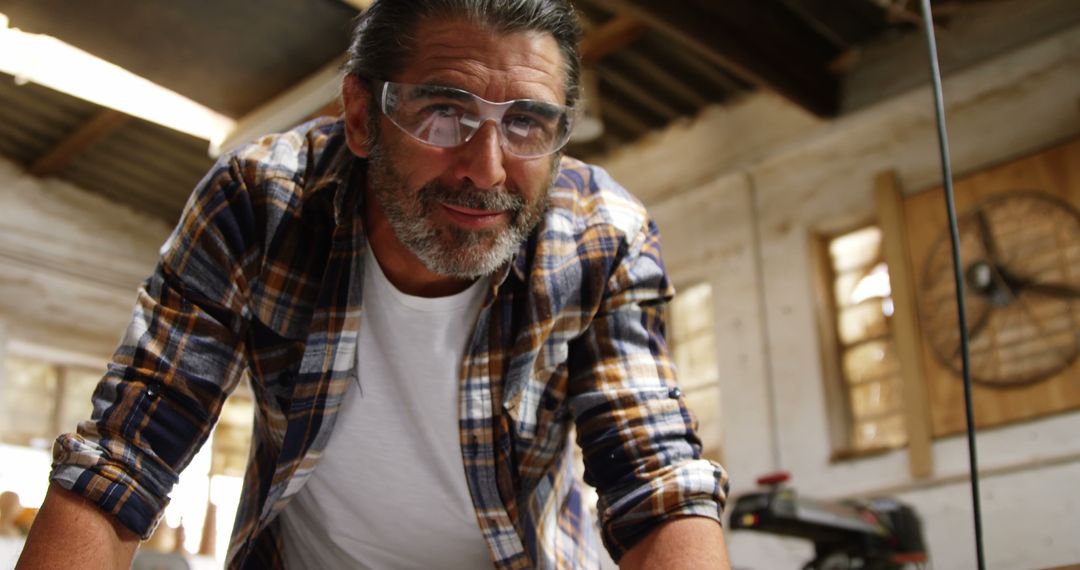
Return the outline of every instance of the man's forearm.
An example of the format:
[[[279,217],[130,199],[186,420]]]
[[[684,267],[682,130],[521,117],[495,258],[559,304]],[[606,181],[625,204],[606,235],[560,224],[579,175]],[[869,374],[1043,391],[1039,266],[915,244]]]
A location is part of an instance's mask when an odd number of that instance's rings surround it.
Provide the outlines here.
[[[116,569],[129,569],[140,538],[112,517],[102,512],[94,505],[80,496],[52,484],[31,529],[21,556],[16,566],[17,570],[53,569],[59,568]]]
[[[632,570],[658,568],[677,570],[702,569],[712,570],[716,569],[729,570],[730,566],[720,524],[710,518],[689,516],[669,520],[654,530],[628,551],[619,562],[620,570]]]

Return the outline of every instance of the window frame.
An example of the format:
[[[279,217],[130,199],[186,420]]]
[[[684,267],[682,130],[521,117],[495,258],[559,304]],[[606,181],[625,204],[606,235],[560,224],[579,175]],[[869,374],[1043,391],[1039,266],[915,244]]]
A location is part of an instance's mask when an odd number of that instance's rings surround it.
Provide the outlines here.
[[[895,327],[890,323],[885,334],[861,340],[847,347],[841,339],[839,323],[840,309],[835,298],[835,285],[837,276],[829,249],[830,243],[837,238],[872,227],[878,228],[882,233],[881,251],[875,261],[870,262],[870,267],[887,260],[884,250],[886,246],[885,230],[876,219],[866,218],[834,231],[813,233],[809,241],[814,300],[826,411],[831,450],[830,463],[878,455],[906,448],[909,444],[903,389],[904,378],[898,370],[895,376],[895,387],[901,401],[889,415],[898,415],[905,431],[904,444],[884,444],[860,448],[855,445],[855,431],[858,421],[854,414],[852,398],[853,385],[848,382],[843,367],[843,358],[845,351],[859,344],[876,340],[886,341],[896,350]]]
[[[717,339],[718,333],[716,307],[713,296],[714,284],[705,278],[676,284],[676,294],[666,308],[666,340],[673,364],[678,362],[679,344],[686,345],[691,340],[699,342],[703,335],[708,338],[713,357],[711,379],[691,385],[685,381],[686,374],[676,365],[680,388],[692,413],[702,416],[691,401],[698,394],[713,390],[718,392],[716,404],[717,409],[713,410],[713,417],[721,417],[714,423],[718,433],[703,433],[699,424],[698,436],[702,441],[702,452],[704,457],[722,464],[724,459],[724,427],[722,419],[722,375],[719,364]],[[708,323],[706,327],[693,331],[695,334],[689,338],[680,339],[677,333],[680,296],[685,299],[684,293],[698,287],[707,287],[706,311],[697,313],[706,315]]]

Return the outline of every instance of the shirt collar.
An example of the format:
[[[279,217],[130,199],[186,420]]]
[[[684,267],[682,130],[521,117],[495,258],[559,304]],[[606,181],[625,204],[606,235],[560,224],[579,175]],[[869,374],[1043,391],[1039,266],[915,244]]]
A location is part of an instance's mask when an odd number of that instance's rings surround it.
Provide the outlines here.
[[[340,120],[310,132],[308,163],[312,175],[304,193],[310,197],[329,192],[332,205],[334,226],[339,228],[344,224],[352,225],[356,223],[362,211],[364,190],[366,182],[366,161],[355,156],[348,147],[343,120]]]

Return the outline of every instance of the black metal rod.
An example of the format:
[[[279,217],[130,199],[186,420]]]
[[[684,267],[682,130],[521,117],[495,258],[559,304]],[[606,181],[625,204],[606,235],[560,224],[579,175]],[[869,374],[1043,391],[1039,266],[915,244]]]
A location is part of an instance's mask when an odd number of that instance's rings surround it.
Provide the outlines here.
[[[945,121],[943,95],[930,0],[921,0],[922,14],[930,61],[937,126],[945,193],[950,229],[961,349],[965,408],[967,425],[967,437],[977,561],[979,570],[985,570],[978,468],[970,363],[968,331],[964,295],[963,273],[959,250],[959,234]]]

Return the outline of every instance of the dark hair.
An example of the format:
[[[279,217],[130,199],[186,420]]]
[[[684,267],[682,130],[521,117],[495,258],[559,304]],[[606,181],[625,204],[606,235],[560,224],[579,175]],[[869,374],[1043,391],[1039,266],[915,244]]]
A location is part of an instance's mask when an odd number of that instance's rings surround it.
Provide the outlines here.
[[[459,18],[485,26],[501,33],[532,31],[546,32],[554,37],[562,55],[566,73],[566,105],[573,107],[579,96],[580,69],[581,65],[577,47],[581,32],[574,11],[568,0],[377,0],[358,18],[344,68],[346,73],[355,75],[364,80],[389,80],[394,73],[402,68],[414,45],[413,32],[420,21],[427,18]]]

